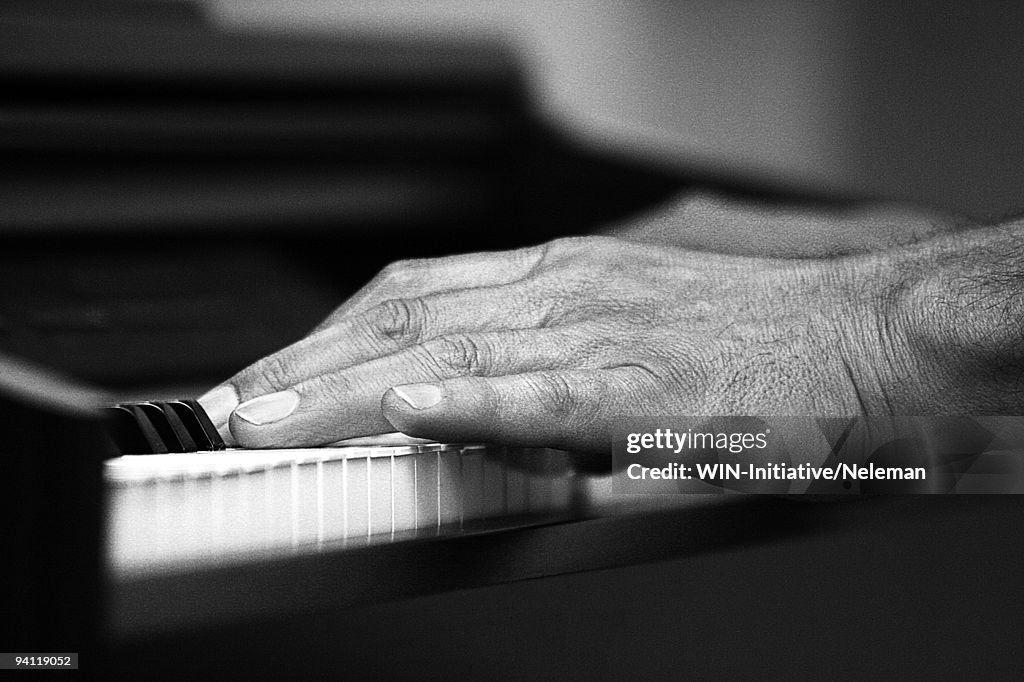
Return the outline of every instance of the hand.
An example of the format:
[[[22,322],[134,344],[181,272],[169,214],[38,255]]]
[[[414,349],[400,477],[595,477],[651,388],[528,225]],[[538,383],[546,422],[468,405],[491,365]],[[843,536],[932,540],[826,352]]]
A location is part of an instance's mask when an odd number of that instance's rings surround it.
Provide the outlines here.
[[[486,441],[606,452],[612,419],[638,415],[852,415],[864,413],[927,413],[929,396],[915,382],[902,302],[901,276],[885,257],[863,256],[830,260],[783,260],[699,253],[670,246],[631,243],[605,237],[563,239],[521,250],[399,262],[391,265],[302,340],[252,365],[200,399],[217,422],[243,447],[309,446],[393,430],[442,441]]]

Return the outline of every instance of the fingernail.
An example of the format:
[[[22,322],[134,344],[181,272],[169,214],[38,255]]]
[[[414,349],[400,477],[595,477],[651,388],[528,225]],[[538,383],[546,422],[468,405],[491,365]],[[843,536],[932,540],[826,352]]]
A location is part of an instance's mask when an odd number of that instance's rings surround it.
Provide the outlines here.
[[[234,414],[253,425],[263,425],[276,422],[292,414],[298,405],[299,397],[295,391],[287,390],[264,395],[247,401],[236,408]]]
[[[434,406],[439,403],[442,397],[442,393],[440,387],[434,384],[420,383],[394,387],[392,390],[401,398],[414,409],[426,409]]]
[[[198,402],[203,407],[213,424],[219,426],[227,423],[231,414],[238,405],[239,400],[235,389],[230,385],[221,385],[198,398]]]

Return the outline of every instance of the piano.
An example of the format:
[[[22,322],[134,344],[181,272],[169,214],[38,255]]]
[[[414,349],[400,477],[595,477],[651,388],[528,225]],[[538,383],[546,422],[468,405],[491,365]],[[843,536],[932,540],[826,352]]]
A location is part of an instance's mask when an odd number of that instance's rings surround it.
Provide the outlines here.
[[[258,451],[235,449],[225,452],[126,455],[106,461],[104,473],[112,513],[107,526],[110,566],[117,574],[129,576],[225,560],[233,556],[251,559],[253,555],[321,550],[333,546],[343,548],[396,539],[437,536],[500,523],[511,527],[573,515],[575,480],[565,473],[557,474],[560,452],[540,450],[524,452],[498,446],[427,443],[401,446],[373,445]]]
[[[81,651],[83,671],[106,680],[154,674],[247,677],[510,677],[745,676],[943,676],[972,669],[1007,678],[1020,669],[1024,508],[1016,496],[870,498],[851,502],[807,503],[774,497],[717,494],[638,497],[614,495],[606,465],[561,452],[472,444],[367,441],[306,450],[139,453],[121,450],[111,438],[104,407],[186,398],[300,335],[384,264],[397,258],[520,245],[593,228],[657,203],[695,181],[694,172],[594,152],[537,119],[515,54],[491,40],[249,35],[215,28],[182,3],[104,2],[83,10],[72,3],[13,3],[0,9],[0,154],[0,350],[0,539],[4,541],[2,651]],[[258,315],[243,303],[265,301]]]

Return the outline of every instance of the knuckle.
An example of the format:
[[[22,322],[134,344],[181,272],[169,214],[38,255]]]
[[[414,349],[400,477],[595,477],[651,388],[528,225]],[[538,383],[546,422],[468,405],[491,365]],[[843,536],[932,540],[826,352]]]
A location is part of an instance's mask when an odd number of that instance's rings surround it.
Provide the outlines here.
[[[447,374],[453,372],[458,375],[476,375],[486,373],[490,365],[491,354],[488,345],[484,342],[467,335],[451,335],[436,339],[424,345],[424,350],[433,365]]]
[[[382,283],[389,283],[402,280],[407,274],[412,267],[409,261],[402,260],[392,262],[385,266],[380,272],[378,276]]]
[[[570,237],[555,240],[549,243],[545,264],[538,274],[538,282],[557,294],[578,298],[582,295],[588,294],[595,285],[622,279],[624,274],[622,252],[622,243],[608,237]]]
[[[551,256],[552,242],[546,242],[544,243],[511,251],[509,257],[513,261],[518,260],[526,269],[525,274],[521,279],[526,280],[531,278],[539,272],[545,269],[551,262]]]
[[[374,276],[362,289],[364,291],[381,291],[386,290],[391,287],[397,278],[399,277],[398,272],[401,267],[401,261],[390,263],[380,270]]]
[[[275,389],[282,389],[293,385],[297,379],[294,369],[294,364],[282,354],[276,354],[263,359],[256,367],[260,380],[266,385]]]
[[[578,253],[587,241],[587,237],[561,237],[548,242],[546,254],[552,257],[559,258],[569,256]]]
[[[533,392],[539,406],[545,411],[561,419],[567,419],[575,416],[579,408],[581,397],[577,388],[563,376],[558,374],[543,374],[534,380]]]
[[[406,342],[414,342],[422,336],[426,325],[426,315],[424,303],[419,299],[389,299],[379,304],[369,312],[371,331],[381,337],[401,343]]]
[[[402,260],[392,262],[382,268],[369,284],[364,288],[381,293],[397,291],[407,287],[415,281],[421,268],[421,261],[411,260]]]
[[[344,373],[332,373],[316,375],[304,380],[302,385],[303,393],[314,398],[323,407],[334,406],[337,400],[349,399],[358,393],[365,386],[361,386]]]
[[[550,242],[550,251],[556,255],[596,255],[603,254],[620,247],[622,242],[611,237],[603,236],[578,236],[558,238]]]

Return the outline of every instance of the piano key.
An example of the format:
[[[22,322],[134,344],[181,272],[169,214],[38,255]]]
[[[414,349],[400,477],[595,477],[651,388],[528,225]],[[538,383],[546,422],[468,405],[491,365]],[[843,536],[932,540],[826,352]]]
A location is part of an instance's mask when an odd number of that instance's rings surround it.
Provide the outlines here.
[[[529,506],[529,480],[528,475],[525,471],[511,467],[506,467],[507,477],[505,494],[508,504],[508,509],[510,514],[523,513]]]
[[[463,521],[464,508],[463,499],[458,493],[461,489],[461,458],[458,452],[449,446],[434,453],[437,463],[437,510],[439,526],[454,525],[461,525]]]
[[[224,450],[225,444],[203,408],[195,400],[172,400],[165,402],[167,406],[177,414],[183,425],[188,430],[197,450]]]
[[[376,447],[385,446],[431,445],[435,442],[425,439],[411,436],[398,432],[348,438],[331,444],[333,446],[372,446]]]
[[[483,517],[483,488],[482,484],[484,471],[482,453],[478,451],[465,451],[460,459],[460,486],[464,493],[462,497],[462,507],[461,522],[469,521]]]
[[[345,458],[345,470],[343,494],[345,498],[346,524],[344,538],[348,540],[370,534],[370,503],[367,465],[370,457]]]
[[[421,454],[409,457],[395,456],[391,457],[392,482],[391,499],[392,503],[393,531],[400,532],[404,529],[418,529],[417,506],[417,488],[415,478],[415,464]]]
[[[105,411],[107,430],[113,441],[117,450],[123,453],[134,452],[145,452],[150,450],[150,446],[135,415],[126,407],[112,407]]]
[[[439,508],[440,498],[438,485],[439,475],[439,459],[436,453],[440,451],[436,450],[414,458],[412,462],[415,474],[414,480],[413,495],[415,502],[414,528],[435,528],[439,526]]]
[[[393,457],[371,458],[367,458],[366,480],[369,520],[369,535],[381,534],[394,532],[393,521],[393,503],[394,491],[392,487],[391,464]]]
[[[168,403],[148,401],[139,404],[155,424],[159,421],[160,425],[170,432],[170,436],[165,436],[165,443],[176,446],[174,452],[190,452],[202,449],[193,438],[189,430],[173,408]]]
[[[137,414],[142,413],[159,436],[161,442],[168,452],[184,452],[185,450],[182,443],[178,439],[175,433],[168,422],[166,416],[161,409],[154,404],[146,402],[140,402],[133,405]]]
[[[317,471],[320,461],[308,465],[292,464],[289,468],[289,491],[291,524],[291,544],[293,548],[317,542],[321,517],[318,502],[319,496]]]
[[[149,414],[137,404],[125,404],[110,409],[125,411],[135,420],[138,429],[145,443],[146,448],[140,452],[159,454],[165,454],[171,451],[159,431],[149,418]]]
[[[284,450],[250,450],[122,456],[106,462],[106,476],[110,493],[111,562],[116,571],[131,572],[194,566],[195,562],[221,561],[263,553],[358,545],[398,538],[413,531],[443,533],[480,520],[573,511],[568,476],[555,476],[554,483],[536,485],[541,494],[533,497],[533,483],[541,476],[514,465],[504,448],[432,444],[400,447],[333,447]]]
[[[120,404],[107,409],[112,416],[108,428],[115,443],[123,454],[161,454],[169,452],[189,452],[224,449],[225,445],[203,408],[194,400],[172,401],[142,401]],[[135,423],[135,429],[125,417],[127,413]]]
[[[205,410],[195,399],[185,399],[178,401],[185,405],[193,412],[211,443],[210,450],[223,450],[226,446],[217,429],[210,419]]]
[[[500,448],[494,453],[489,455],[486,453],[481,456],[483,467],[481,488],[482,510],[482,517],[487,518],[509,514],[507,491],[507,462],[504,456],[504,448]]]
[[[347,506],[347,498],[345,494],[346,459],[327,459],[322,461],[322,499],[321,503],[323,528],[323,532],[318,535],[318,543],[322,543],[330,539],[332,531],[338,530],[343,539],[348,533]]]

